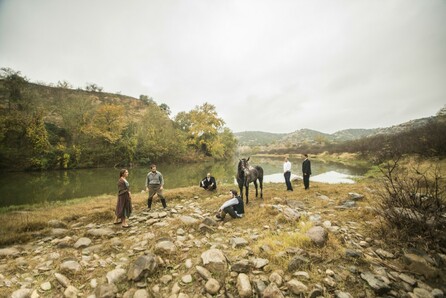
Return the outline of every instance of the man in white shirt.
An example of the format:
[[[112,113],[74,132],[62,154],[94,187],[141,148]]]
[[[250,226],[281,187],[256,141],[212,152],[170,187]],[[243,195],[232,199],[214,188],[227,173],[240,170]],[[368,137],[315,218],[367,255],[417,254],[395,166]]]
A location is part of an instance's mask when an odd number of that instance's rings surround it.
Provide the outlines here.
[[[285,181],[287,187],[287,191],[293,191],[293,190],[290,179],[291,175],[291,164],[286,156],[285,159],[283,166],[283,169]]]

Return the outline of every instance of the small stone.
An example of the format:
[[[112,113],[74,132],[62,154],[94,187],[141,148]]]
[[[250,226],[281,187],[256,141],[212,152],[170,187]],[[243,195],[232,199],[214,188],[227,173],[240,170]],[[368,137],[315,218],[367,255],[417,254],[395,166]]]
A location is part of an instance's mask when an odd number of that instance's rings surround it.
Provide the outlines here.
[[[213,295],[217,294],[221,287],[219,282],[215,279],[211,278],[206,282],[205,286],[206,292],[212,295]]]
[[[190,274],[183,276],[181,279],[182,282],[186,284],[188,284],[192,282],[193,280],[191,275]]]

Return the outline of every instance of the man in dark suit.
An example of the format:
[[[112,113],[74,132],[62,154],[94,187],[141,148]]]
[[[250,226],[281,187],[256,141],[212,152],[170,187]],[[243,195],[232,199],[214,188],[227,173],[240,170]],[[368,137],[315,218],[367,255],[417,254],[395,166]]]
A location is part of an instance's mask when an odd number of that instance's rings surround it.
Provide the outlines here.
[[[308,154],[304,154],[305,159],[304,160],[302,164],[303,181],[305,189],[306,190],[310,189],[309,188],[310,179],[311,171],[311,163],[309,159],[308,158]]]
[[[204,178],[202,180],[200,183],[200,187],[201,187],[207,190],[215,190],[216,188],[217,187],[215,178],[209,173],[206,174],[208,175]]]

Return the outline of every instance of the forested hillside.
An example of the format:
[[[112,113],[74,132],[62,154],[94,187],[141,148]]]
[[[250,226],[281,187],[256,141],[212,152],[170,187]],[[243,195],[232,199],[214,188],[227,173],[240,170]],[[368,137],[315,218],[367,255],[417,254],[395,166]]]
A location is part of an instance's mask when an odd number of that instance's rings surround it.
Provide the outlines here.
[[[83,167],[120,166],[132,164],[146,164],[163,160],[178,161],[191,161],[205,158],[222,159],[232,157],[236,148],[236,140],[231,131],[225,127],[223,119],[219,118],[214,106],[206,103],[188,112],[181,112],[174,119],[170,119],[170,108],[165,104],[159,104],[147,95],[141,95],[139,99],[127,96],[102,92],[102,89],[94,84],[87,85],[86,90],[78,89],[71,89],[68,83],[60,82],[55,86],[47,86],[31,83],[19,72],[4,68],[1,73],[0,88],[0,168],[17,170],[56,169]]]

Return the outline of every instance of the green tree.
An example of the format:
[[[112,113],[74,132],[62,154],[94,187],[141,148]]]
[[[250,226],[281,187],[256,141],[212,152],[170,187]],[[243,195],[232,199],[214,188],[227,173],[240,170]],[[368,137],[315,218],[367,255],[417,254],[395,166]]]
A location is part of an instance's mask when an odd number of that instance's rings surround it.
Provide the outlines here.
[[[208,103],[204,103],[202,106],[198,106],[188,113],[179,113],[175,119],[178,126],[188,134],[188,144],[192,146],[197,150],[209,156],[213,156],[213,153],[219,155],[222,151],[218,139],[218,134],[222,131],[224,123],[223,119],[219,118],[214,106]]]
[[[24,86],[28,80],[26,77],[22,76],[20,71],[15,71],[10,68],[1,68],[0,78],[4,80],[8,95],[8,108],[11,112],[11,102],[17,102],[22,99],[22,90]]]
[[[186,146],[184,134],[176,128],[174,124],[162,110],[157,106],[153,105],[146,110],[137,128],[137,134],[136,132],[138,146],[136,155],[139,162],[145,162],[170,159],[181,159],[185,152]]]

